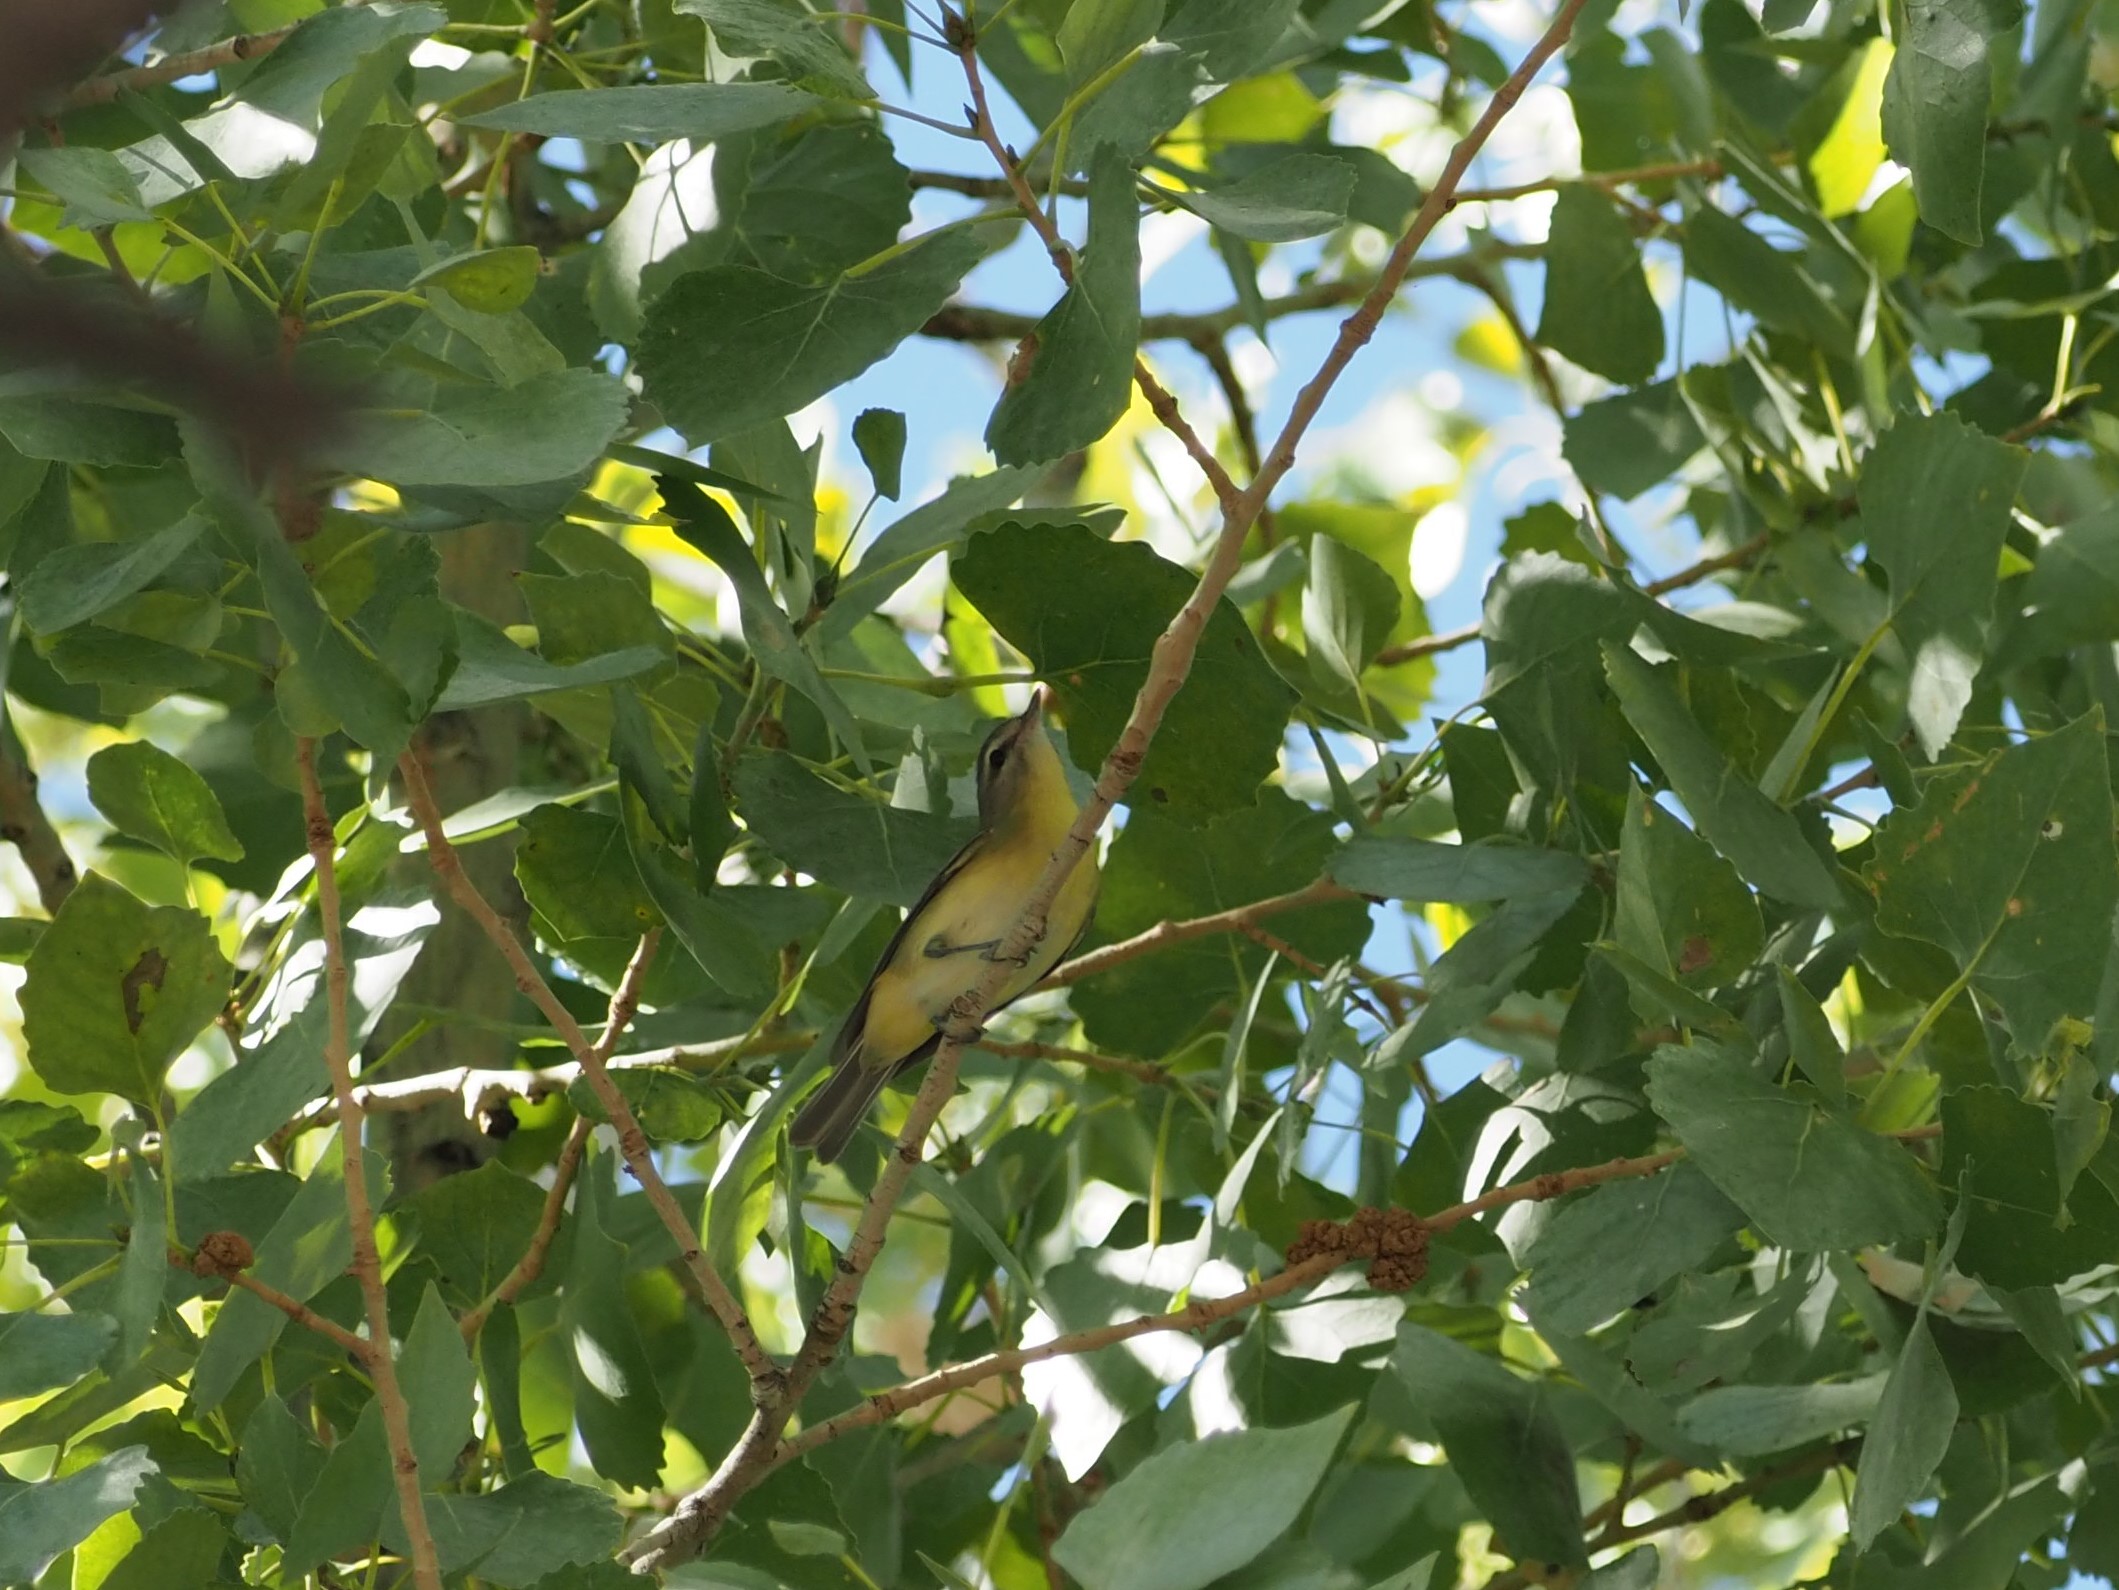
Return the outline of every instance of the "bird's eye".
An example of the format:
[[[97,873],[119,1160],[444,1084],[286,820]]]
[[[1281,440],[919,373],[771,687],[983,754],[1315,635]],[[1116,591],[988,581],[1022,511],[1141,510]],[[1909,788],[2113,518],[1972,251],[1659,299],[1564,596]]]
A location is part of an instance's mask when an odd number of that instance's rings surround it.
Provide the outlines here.
[[[1007,757],[1007,746],[996,746],[987,754],[987,765],[989,772],[997,774],[1004,767]]]

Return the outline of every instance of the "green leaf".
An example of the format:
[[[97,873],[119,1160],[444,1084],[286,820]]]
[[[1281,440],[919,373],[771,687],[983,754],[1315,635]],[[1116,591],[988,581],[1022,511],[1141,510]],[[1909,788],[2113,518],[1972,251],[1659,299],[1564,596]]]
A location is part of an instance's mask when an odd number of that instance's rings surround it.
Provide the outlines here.
[[[587,142],[660,144],[682,139],[701,145],[739,133],[779,124],[819,107],[819,98],[781,83],[727,83],[666,83],[546,92],[462,117],[461,124],[550,137],[575,137]]]
[[[1225,232],[1251,241],[1271,243],[1289,242],[1327,232],[1345,224],[1357,174],[1350,162],[1327,155],[1297,154],[1284,157],[1221,187],[1198,191],[1161,190],[1168,199]]]
[[[147,207],[132,173],[114,152],[94,147],[70,146],[20,150],[17,155],[18,166],[65,204],[62,224],[87,229],[155,219],[153,211]]]
[[[820,671],[788,616],[775,601],[757,559],[725,508],[689,483],[658,476],[658,483],[678,536],[720,568],[737,591],[745,639],[758,666],[770,676],[790,685],[817,706],[831,729],[865,772],[871,765],[859,725]]]
[[[1284,37],[1297,12],[1296,0],[1172,0],[1165,18],[1155,31],[1155,45],[1090,101],[1075,117],[1070,163],[1077,174],[1090,168],[1100,150],[1109,145],[1130,156],[1140,154],[1208,97],[1211,86],[1231,83],[1259,68]]]
[[[1359,893],[1420,902],[1468,903],[1576,892],[1590,880],[1588,864],[1574,854],[1508,843],[1455,844],[1394,836],[1366,835],[1349,841],[1332,859],[1328,871],[1334,881]]]
[[[1539,1234],[1522,1260],[1532,1277],[1522,1296],[1523,1306],[1539,1329],[1580,1336],[1648,1297],[1673,1276],[1699,1267],[1744,1223],[1742,1213],[1693,1166],[1682,1161],[1668,1171],[1645,1180],[1611,1182],[1566,1205]]]
[[[593,1468],[604,1478],[622,1486],[641,1488],[656,1485],[662,1465],[664,1408],[632,1314],[626,1303],[624,1281],[626,1250],[610,1235],[611,1160],[599,1155],[583,1165],[578,1181],[572,1257],[561,1298],[561,1318],[572,1374],[575,1421]]]
[[[1493,1359],[1439,1333],[1408,1321],[1400,1326],[1392,1366],[1426,1419],[1438,1430],[1456,1477],[1514,1555],[1527,1560],[1572,1565],[1585,1561],[1572,1453],[1554,1415],[1548,1390],[1542,1383],[1517,1377]]]
[[[1999,1288],[2013,1290],[2055,1285],[2098,1267],[2119,1237],[2119,1206],[2112,1191],[2097,1174],[2079,1178],[2071,1197],[2062,1192],[2052,1113],[2000,1086],[1955,1088],[1942,1097],[1942,1116],[1945,1132],[1942,1178],[1961,1187],[1967,1221],[1957,1260],[1961,1269]]]
[[[660,646],[634,646],[560,666],[512,642],[496,626],[464,609],[450,609],[456,632],[458,661],[433,709],[438,712],[456,711],[563,690],[586,688],[635,677],[665,662],[665,650]]]
[[[143,1484],[157,1472],[145,1446],[128,1446],[64,1478],[0,1488],[0,1584],[25,1584],[37,1578],[55,1558],[79,1545],[107,1519],[129,1508]]]
[[[555,803],[541,806],[522,817],[514,871],[528,903],[566,940],[618,938],[629,944],[658,923],[661,917],[631,862],[620,822],[613,817]]]
[[[1088,1590],[1196,1590],[1250,1562],[1294,1523],[1334,1454],[1356,1410],[1347,1406],[1308,1424],[1286,1429],[1249,1429],[1170,1447],[1145,1459],[1073,1521],[1052,1548],[1054,1560]]]
[[[612,572],[598,570],[561,576],[522,574],[516,579],[537,629],[539,653],[549,662],[564,668],[609,655],[650,649],[672,660],[676,641],[658,615],[648,595],[635,582]]]
[[[1105,857],[1095,931],[1100,939],[1120,939],[1172,920],[1211,914],[1302,887],[1316,879],[1335,844],[1330,817],[1270,786],[1259,791],[1254,805],[1231,810],[1204,824],[1183,821],[1145,806],[1132,812]],[[1267,952],[1244,941],[1197,940],[1138,961],[1122,964],[1073,990],[1074,1007],[1091,1039],[1134,1053],[1158,1054],[1187,1037],[1221,998],[1242,998]],[[1273,918],[1273,932],[1324,964],[1358,952],[1369,931],[1368,910],[1361,902],[1339,902]]]
[[[1617,945],[1658,975],[1697,992],[1727,986],[1747,972],[1763,946],[1764,932],[1757,901],[1741,882],[1732,867],[1672,815],[1636,789],[1630,792],[1622,839],[1611,934]],[[1651,1021],[1668,1013],[1643,1011]]]
[[[954,550],[965,542],[975,520],[1013,505],[1043,472],[1035,468],[1019,468],[952,480],[939,496],[904,515],[878,535],[863,551],[860,563],[842,582],[836,598],[816,627],[820,643],[827,645],[848,635],[858,623],[910,579],[935,553]]]
[[[26,457],[101,467],[126,466],[153,468],[168,462],[178,451],[177,428],[167,417],[132,409],[52,397],[15,397],[0,399],[0,434]]]
[[[2022,450],[1976,432],[1952,414],[1902,418],[1884,433],[1864,460],[1857,494],[1870,553],[1889,575],[1891,623],[1907,652],[1909,716],[1929,759],[1938,757],[1954,732],[1980,668],[1992,614],[2001,546],[2028,457]]]
[[[1066,67],[1067,87],[1078,90],[1125,55],[1153,37],[1164,13],[1164,0],[1080,0],[1069,6],[1053,35]]]
[[[852,439],[878,495],[897,502],[902,490],[902,468],[907,439],[906,419],[902,412],[885,408],[870,408],[857,415],[852,427]]]
[[[815,15],[799,0],[675,0],[677,12],[701,17],[712,31],[719,48],[738,58],[768,56],[782,64],[792,82],[829,95],[864,100],[875,97],[857,64],[843,46],[835,14]]]
[[[589,1590],[606,1584],[590,1571],[610,1570],[623,1585],[626,1571],[608,1560],[620,1541],[624,1526],[611,1499],[595,1488],[534,1471],[488,1493],[430,1495],[425,1503],[445,1573],[472,1569],[478,1582],[518,1590]],[[401,1531],[385,1529],[385,1539],[398,1551],[406,1549]]]
[[[464,307],[486,315],[500,315],[521,307],[532,297],[541,269],[541,255],[534,246],[518,245],[487,250],[457,257],[424,270],[408,285],[413,288],[425,286],[439,287]]]
[[[193,513],[138,541],[99,542],[63,547],[38,560],[21,583],[20,598],[22,621],[37,635],[52,635],[95,617],[147,587],[189,549],[207,528],[206,517]]]
[[[1558,190],[1547,248],[1547,283],[1536,340],[1583,368],[1624,385],[1635,385],[1653,376],[1664,355],[1663,316],[1648,289],[1638,245],[1629,226],[1611,198],[1591,186],[1568,183]]]
[[[1034,526],[1012,521],[973,540],[952,565],[953,582],[998,632],[1027,656],[1059,696],[1075,765],[1096,770],[1119,737],[1145,676],[1154,642],[1194,589],[1195,578],[1140,542],[1110,543],[1081,526]],[[1290,696],[1236,610],[1223,600],[1210,612],[1188,679],[1171,704],[1128,798],[1137,809],[1151,805],[1201,816],[1249,803],[1259,782],[1274,768]]]
[[[2119,890],[2119,858],[2114,854],[2112,797],[2105,764],[2102,714],[2093,713],[2057,731],[2003,750],[1978,767],[1931,778],[1917,807],[1896,812],[1879,828],[1864,881],[1877,900],[1877,924],[1887,933],[1926,940],[1947,950],[1980,994],[2000,1006],[2019,1045],[2036,1052],[2062,1016],[2094,1014]]]
[[[472,1438],[477,1378],[476,1369],[453,1316],[431,1281],[425,1288],[409,1332],[398,1351],[398,1377],[410,1414],[409,1431],[413,1453],[420,1467],[423,1487],[436,1488],[453,1472],[464,1447]]]
[[[1755,317],[1762,324],[1803,338],[1836,357],[1849,357],[1853,351],[1853,329],[1790,255],[1774,247],[1744,223],[1710,206],[1703,206],[1687,221],[1683,252],[1689,270],[1722,294],[1736,308]]]
[[[97,810],[120,832],[149,843],[184,865],[202,857],[232,862],[242,860],[246,850],[230,829],[223,808],[204,778],[186,762],[143,740],[104,747],[89,759],[86,770],[89,795]]]
[[[714,1134],[726,1115],[716,1090],[707,1082],[673,1066],[629,1066],[614,1068],[609,1074],[652,1143],[700,1142]],[[568,1088],[568,1101],[578,1113],[598,1123],[609,1119],[597,1094],[586,1078],[577,1078]]]
[[[27,960],[27,978],[20,996],[28,1063],[48,1086],[65,1093],[109,1092],[152,1108],[158,1104],[165,1069],[223,1008],[233,970],[220,953],[206,919],[184,908],[147,906],[118,885],[90,872],[71,893]]]
[[[324,1466],[324,1449],[277,1395],[263,1398],[241,1428],[236,1457],[235,1476],[244,1501],[283,1544],[291,1538],[305,1500]]]
[[[369,413],[351,423],[345,436],[324,448],[324,461],[349,473],[403,486],[515,486],[566,479],[592,466],[628,418],[629,396],[623,385],[599,370],[567,369],[542,373],[505,388],[465,384],[442,385],[418,413]]]
[[[1910,169],[1922,221],[1962,243],[1976,246],[1983,238],[1981,200],[1992,87],[1992,48],[2017,22],[2022,9],[2011,0],[1907,0],[1882,100],[1882,127],[1891,154]]]
[[[1740,1457],[1779,1454],[1869,1421],[1884,1395],[1887,1377],[1880,1373],[1852,1381],[1783,1386],[1731,1385],[1705,1391],[1679,1410],[1678,1423],[1688,1437],[1721,1452]]]
[[[419,1192],[410,1203],[418,1216],[420,1250],[433,1258],[442,1275],[461,1297],[476,1302],[486,1298],[524,1255],[539,1224],[545,1197],[535,1183],[496,1160],[474,1170],[442,1178]]]
[[[816,285],[787,281],[746,266],[719,266],[681,276],[651,308],[634,359],[649,398],[694,447],[719,440],[796,411],[862,373],[911,335],[945,304],[963,277],[985,255],[985,242],[961,230],[935,233],[864,271]]]
[[[1919,1240],[1933,1232],[1941,1220],[1938,1198],[1905,1148],[1865,1131],[1794,1092],[1778,1088],[1733,1051],[1705,1043],[1689,1047],[1663,1046],[1648,1063],[1649,1101],[1711,1180],[1743,1210],[1753,1225],[1778,1246],[1809,1252],[1843,1250],[1879,1243]]]
[[[1784,1029],[1788,1038],[1791,1057],[1808,1081],[1835,1107],[1845,1100],[1845,1055],[1821,1006],[1786,966],[1776,967]]]
[[[1923,1309],[1904,1341],[1863,1444],[1848,1526],[1856,1550],[1864,1550],[1925,1493],[1950,1444],[1958,1418],[1958,1398]]]
[[[1087,245],[1059,302],[1022,341],[1011,363],[1008,382],[986,426],[985,441],[1002,466],[1034,463],[1084,449],[1104,436],[1126,411],[1132,395],[1132,375],[1140,338],[1140,267],[1139,222],[1132,167],[1117,150],[1101,153],[1089,179]]]
[[[1393,577],[1373,560],[1330,535],[1318,533],[1307,542],[1308,574],[1302,605],[1304,639],[1312,669],[1321,669],[1327,679],[1362,699],[1361,675],[1397,626],[1401,598]]]
[[[118,1324],[117,1337],[105,1359],[106,1367],[117,1372],[133,1367],[147,1350],[151,1333],[158,1320],[169,1274],[169,1247],[165,1221],[163,1185],[152,1164],[137,1155],[130,1160],[132,1222],[117,1281],[108,1305]]]
[[[1668,479],[1706,444],[1676,380],[1667,380],[1585,404],[1565,420],[1563,453],[1587,487],[1627,498],[1636,497]]]
[[[845,892],[909,908],[974,831],[973,823],[900,808],[838,788],[807,771],[797,759],[781,751],[743,758],[735,771],[736,803],[747,827],[783,862]]]
[[[1718,747],[1684,705],[1664,674],[1624,644],[1607,641],[1602,646],[1605,669],[1625,716],[1653,752],[1672,789],[1701,832],[1761,892],[1795,905],[1825,910],[1839,902],[1839,888],[1831,870],[1804,838],[1793,817],[1773,803]]]
[[[0,1313],[0,1402],[11,1403],[70,1383],[89,1373],[106,1355],[118,1339],[119,1323],[108,1314],[85,1311],[66,1314]]]
[[[325,1152],[288,1202],[284,1212],[257,1246],[251,1273],[258,1280],[305,1302],[345,1272],[353,1254],[341,1164],[336,1142],[327,1142]],[[223,1303],[209,1331],[192,1380],[192,1398],[202,1410],[218,1407],[247,1368],[272,1349],[289,1323],[286,1314],[249,1292],[233,1291]],[[379,1207],[388,1196],[387,1160],[371,1148],[365,1161],[371,1200]]]

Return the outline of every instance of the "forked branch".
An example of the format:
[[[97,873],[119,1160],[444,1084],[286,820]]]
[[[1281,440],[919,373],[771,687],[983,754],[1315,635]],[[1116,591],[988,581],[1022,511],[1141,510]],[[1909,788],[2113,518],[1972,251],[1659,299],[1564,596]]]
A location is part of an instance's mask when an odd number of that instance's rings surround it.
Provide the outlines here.
[[[982,1021],[1014,965],[1043,937],[1052,901],[1140,770],[1168,707],[1187,677],[1207,621],[1241,564],[1244,542],[1276,484],[1293,465],[1297,447],[1355,353],[1369,340],[1422,244],[1449,208],[1472,160],[1533,78],[1564,43],[1585,0],[1565,0],[1558,14],[1458,145],[1369,293],[1346,323],[1317,373],[1298,395],[1289,418],[1254,479],[1240,494],[1223,491],[1226,470],[1201,462],[1223,503],[1223,520],[1213,551],[1193,592],[1156,642],[1131,714],[1076,821],[1051,858],[978,986],[953,1004],[941,1043],[830,1286],[811,1318],[805,1340],[779,1396],[762,1403],[735,1447],[704,1486],[685,1497],[671,1516],[626,1551],[625,1558],[640,1573],[671,1567],[695,1557],[722,1525],[735,1501],[771,1469],[781,1447],[781,1433],[811,1379],[835,1354],[850,1328],[866,1273],[880,1249],[892,1214],[923,1154],[926,1136],[954,1091],[962,1048],[977,1038]],[[997,152],[1020,203],[1028,188],[1004,147]],[[975,39],[959,44],[976,89]],[[1038,229],[1057,259],[1064,256],[1048,223]],[[1041,213],[1033,201],[1024,212],[1035,226]],[[1196,435],[1186,445],[1197,457]]]

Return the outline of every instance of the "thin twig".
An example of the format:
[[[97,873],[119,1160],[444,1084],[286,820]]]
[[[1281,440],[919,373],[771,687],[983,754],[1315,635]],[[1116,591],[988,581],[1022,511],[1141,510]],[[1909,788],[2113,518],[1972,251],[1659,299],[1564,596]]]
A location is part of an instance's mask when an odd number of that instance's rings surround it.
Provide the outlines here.
[[[1078,955],[1054,970],[1038,986],[1042,988],[1068,986],[1131,960],[1198,938],[1244,932],[1273,915],[1317,905],[1364,898],[1328,879],[1320,879],[1304,888],[1203,917],[1181,920],[1166,920],[1131,937]]]
[[[1074,276],[1073,256],[1050,215],[1042,208],[1010,151],[1001,140],[992,117],[976,52],[976,35],[968,25],[956,30],[957,51],[971,96],[973,130],[999,166],[1020,212],[1039,236],[1059,276],[1071,286]],[[1144,360],[1135,357],[1133,379],[1160,423],[1177,439],[1202,472],[1226,514],[1239,502],[1239,487],[1183,415],[1177,401],[1148,368]]]
[[[1642,587],[1644,593],[1655,598],[1703,581],[1723,572],[1750,566],[1771,546],[1770,534],[1762,532],[1733,549],[1704,559]],[[1482,627],[1475,623],[1380,650],[1373,661],[1375,666],[1385,666],[1452,650],[1482,639]]]
[[[69,92],[64,107],[69,110],[111,103],[124,91],[138,91],[195,76],[229,64],[256,59],[271,52],[293,34],[299,24],[289,24],[278,29],[234,36],[194,50],[166,56],[155,62],[88,79]]]
[[[1018,340],[1038,326],[1038,316],[977,305],[951,305],[936,313],[921,327],[921,334],[940,341],[994,342]],[[1211,311],[1154,313],[1142,316],[1141,335],[1143,342],[1174,341],[1197,345],[1200,338],[1225,336],[1249,326],[1252,313],[1233,303]],[[1264,299],[1260,308],[1266,321],[1346,307],[1363,299],[1374,288],[1374,277],[1358,276],[1316,282],[1287,294]],[[1476,287],[1478,274],[1489,261],[1543,258],[1541,246],[1489,241],[1474,252],[1415,262],[1408,268],[1404,280],[1451,278]]]
[[[781,1371],[764,1348],[738,1299],[704,1255],[696,1230],[655,1167],[643,1132],[596,1049],[501,917],[469,877],[443,827],[443,820],[416,754],[409,752],[399,760],[408,802],[427,837],[430,863],[446,891],[478,924],[509,964],[519,989],[537,1005],[579,1063],[618,1133],[621,1153],[650,1204],[674,1240],[685,1270],[734,1346],[760,1396],[778,1385]],[[645,937],[635,963],[651,959],[657,934]]]
[[[325,1055],[339,1103],[341,1165],[352,1245],[351,1267],[363,1295],[372,1350],[367,1364],[391,1454],[393,1477],[418,1590],[442,1590],[439,1557],[428,1522],[411,1432],[410,1411],[397,1376],[391,1341],[389,1311],[367,1182],[363,1137],[364,1117],[354,1090],[347,1005],[348,979],[335,860],[335,833],[316,769],[314,739],[303,738],[296,743],[308,846],[314,868],[320,932],[324,944],[328,1022]]]
[[[360,1364],[371,1369],[377,1356],[376,1344],[317,1312],[307,1304],[243,1271],[224,1271],[220,1274],[230,1285],[250,1293],[287,1316],[290,1320],[331,1341]]]

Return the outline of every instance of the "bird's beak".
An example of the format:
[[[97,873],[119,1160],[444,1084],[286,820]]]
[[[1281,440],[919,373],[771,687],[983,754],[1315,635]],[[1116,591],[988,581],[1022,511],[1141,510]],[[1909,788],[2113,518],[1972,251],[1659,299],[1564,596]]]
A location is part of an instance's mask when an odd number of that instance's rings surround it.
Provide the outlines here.
[[[1053,703],[1053,697],[1049,687],[1041,684],[1034,687],[1029,704],[1022,716],[1026,723],[1035,724],[1041,720],[1043,714]]]

